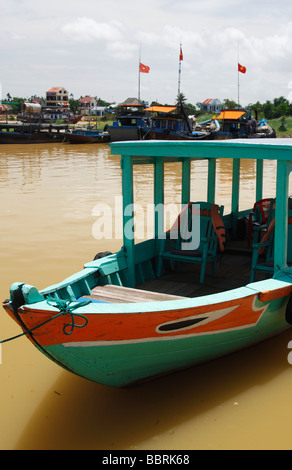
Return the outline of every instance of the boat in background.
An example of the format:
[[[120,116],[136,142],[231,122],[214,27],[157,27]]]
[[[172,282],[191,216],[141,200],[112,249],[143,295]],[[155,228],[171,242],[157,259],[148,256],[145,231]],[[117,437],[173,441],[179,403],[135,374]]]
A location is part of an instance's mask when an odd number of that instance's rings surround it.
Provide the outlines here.
[[[76,124],[82,119],[83,115],[75,115],[68,110],[65,111],[60,109],[46,108],[42,107],[39,103],[24,102],[21,106],[21,113],[17,117],[17,121],[25,123],[34,124],[39,124],[44,123],[48,124],[53,124],[60,121],[65,124]]]
[[[110,138],[109,133],[106,131],[99,130],[95,128],[90,128],[84,129],[80,128],[78,129],[74,129],[66,133],[66,141],[72,144],[88,144],[105,143],[109,142]]]
[[[215,116],[203,122],[197,122],[195,115],[189,115],[181,102],[176,106],[166,106],[156,105],[146,108],[136,105],[135,111],[125,111],[121,114],[117,115],[117,120],[108,129],[111,142],[121,141],[144,140],[210,140],[241,139],[276,138],[276,131],[270,126],[266,120],[257,121],[253,118],[250,110],[243,109],[229,110],[223,110],[218,117]],[[131,107],[127,103],[126,108]]]
[[[64,142],[66,138],[66,131],[68,131],[68,125],[47,124],[37,123],[23,123],[10,122],[6,123],[0,123],[0,144],[15,144],[38,143],[49,143]]]
[[[143,140],[148,131],[147,118],[144,109],[145,106],[143,102],[135,98],[128,98],[127,100],[119,105],[119,111],[116,117],[116,121],[113,122],[112,126],[108,126],[107,130],[109,134],[111,142],[122,141]]]
[[[268,123],[265,119],[258,121],[252,117],[252,112],[243,108],[232,110],[222,110],[221,114],[216,119],[220,124],[220,128],[215,137],[217,139],[237,139],[246,138],[250,139],[267,138],[276,138],[276,132]]]
[[[117,253],[100,253],[81,270],[64,280],[41,290],[28,284],[16,282],[10,286],[10,298],[3,302],[4,309],[17,323],[27,337],[42,354],[67,370],[92,381],[115,387],[127,387],[246,348],[291,328],[292,320],[292,268],[288,266],[292,236],[288,206],[289,173],[292,167],[292,145],[289,139],[243,140],[226,141],[154,141],[122,142],[110,144],[112,154],[121,156],[123,203],[123,245]],[[256,200],[262,200],[264,160],[273,160],[277,163],[275,212],[261,248],[269,248],[269,267],[265,262],[265,254],[255,258],[259,246],[258,242],[249,248],[240,231],[241,222],[252,210],[239,211],[240,173],[240,160],[255,159]],[[151,166],[153,170],[153,216],[154,236],[142,242],[136,242],[134,227],[138,231],[134,202],[134,168],[138,165],[141,172],[145,164],[145,179]],[[164,193],[167,183],[164,168],[170,162],[180,164],[181,184],[176,181],[174,191],[180,186],[182,210],[171,229],[166,230],[163,209]],[[232,159],[232,186],[231,211],[225,213],[216,190],[216,166],[226,159]],[[200,167],[191,163],[206,160],[208,171],[206,201],[191,202],[190,195],[194,193],[192,171],[200,171]],[[255,271],[261,279],[254,283]],[[170,175],[169,184],[174,184],[174,178]]]
[[[216,120],[210,120],[197,124],[195,116],[187,116],[182,107],[172,106],[153,106],[143,110],[146,112],[146,123],[143,134],[143,140],[147,139],[152,140],[204,140],[206,139],[211,140],[218,131],[220,127]]]
[[[218,117],[215,116],[203,122],[197,122],[195,115],[187,115],[182,105],[178,107],[155,106],[145,109],[146,113],[151,112],[152,116],[149,123],[149,131],[144,132],[144,138],[160,140],[166,139],[169,140],[211,140],[240,139],[245,138],[249,139],[268,138],[276,138],[276,131],[269,125],[265,118],[258,122],[253,118],[250,110],[243,109],[231,110],[223,110]]]
[[[188,117],[181,106],[164,106],[156,105],[146,108],[139,106],[134,109],[127,104],[126,108],[130,108],[130,111],[125,111],[117,116],[117,120],[108,129],[111,142],[121,141],[144,140],[190,140],[213,139],[214,134],[218,131],[220,126],[216,120],[209,120],[198,125],[193,116]]]

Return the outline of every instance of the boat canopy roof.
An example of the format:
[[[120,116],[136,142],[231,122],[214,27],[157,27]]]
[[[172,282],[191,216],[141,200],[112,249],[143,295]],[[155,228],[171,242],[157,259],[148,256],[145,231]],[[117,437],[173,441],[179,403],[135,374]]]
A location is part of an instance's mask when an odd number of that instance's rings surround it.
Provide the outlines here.
[[[158,112],[169,113],[177,109],[177,107],[165,106],[152,106],[152,107],[144,109],[144,111],[151,112]]]
[[[229,110],[225,110],[227,111],[222,111],[220,115],[216,118],[217,120],[226,119],[236,120],[243,116],[245,113],[245,111],[239,111]]]

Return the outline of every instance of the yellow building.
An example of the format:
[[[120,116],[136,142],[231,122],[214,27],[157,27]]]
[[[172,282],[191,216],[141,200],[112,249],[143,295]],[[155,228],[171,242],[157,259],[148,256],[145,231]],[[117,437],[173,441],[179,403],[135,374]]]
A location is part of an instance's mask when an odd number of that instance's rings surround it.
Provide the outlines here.
[[[46,107],[49,108],[57,108],[61,110],[68,110],[69,106],[68,97],[69,93],[68,92],[65,88],[61,87],[53,87],[46,91]]]

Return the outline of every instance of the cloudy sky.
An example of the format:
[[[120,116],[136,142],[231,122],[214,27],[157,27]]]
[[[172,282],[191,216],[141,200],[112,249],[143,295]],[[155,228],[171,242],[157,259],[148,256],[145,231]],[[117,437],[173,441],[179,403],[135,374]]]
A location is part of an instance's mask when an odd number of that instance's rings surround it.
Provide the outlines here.
[[[150,67],[150,74],[140,74],[141,98],[150,102],[154,100],[170,104],[174,103],[178,89],[178,79],[179,47],[182,42],[183,56],[181,78],[181,89],[188,101],[194,104],[208,98],[233,99],[237,102],[238,86],[238,75],[237,68],[239,44],[239,62],[247,68],[246,74],[240,74],[240,101],[242,105],[284,96],[292,101],[292,0],[218,0],[149,0],[145,1],[123,0],[0,0],[1,23],[0,38],[1,50],[0,59],[0,86],[3,100],[7,95],[29,97],[33,95],[45,96],[45,91],[52,86],[64,86],[76,99],[85,95],[97,96],[105,100],[118,103],[129,97],[138,97],[138,74],[139,52],[141,44],[141,62]]]

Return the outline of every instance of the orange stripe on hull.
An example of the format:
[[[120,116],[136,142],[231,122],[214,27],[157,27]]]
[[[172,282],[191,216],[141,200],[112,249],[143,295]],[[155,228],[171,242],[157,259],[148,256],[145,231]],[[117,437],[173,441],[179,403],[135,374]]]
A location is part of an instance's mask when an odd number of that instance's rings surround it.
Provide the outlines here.
[[[87,314],[88,322],[87,326],[83,328],[74,328],[70,335],[65,335],[63,331],[64,326],[71,323],[71,315],[62,315],[36,330],[33,335],[40,345],[46,346],[71,342],[96,341],[121,341],[157,338],[178,337],[184,335],[192,335],[214,333],[255,325],[268,306],[264,305],[260,308],[254,306],[258,295],[253,295],[248,297],[206,306],[187,308],[179,310],[147,312],[139,313]],[[20,317],[30,330],[54,316],[56,312],[32,309],[26,307],[19,310]],[[180,325],[184,321],[190,323],[190,319],[194,319],[194,326],[189,326],[177,328],[177,323],[180,319]],[[173,327],[168,331],[161,331],[159,327],[173,322]],[[202,322],[195,319],[200,315],[205,317]],[[78,317],[75,321],[78,325]]]

